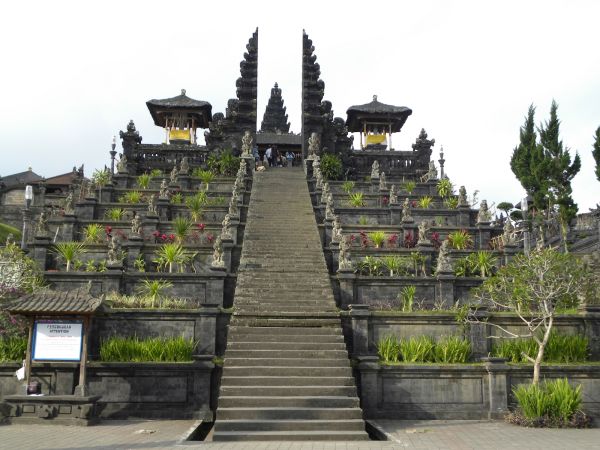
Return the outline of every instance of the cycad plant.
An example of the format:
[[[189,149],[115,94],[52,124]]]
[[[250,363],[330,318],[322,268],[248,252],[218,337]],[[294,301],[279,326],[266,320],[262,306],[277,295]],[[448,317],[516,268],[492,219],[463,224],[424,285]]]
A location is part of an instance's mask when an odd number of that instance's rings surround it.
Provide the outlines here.
[[[122,208],[108,208],[105,213],[105,217],[113,221],[120,221],[123,219],[124,211]]]
[[[184,242],[192,227],[192,222],[188,219],[184,217],[179,216],[174,219],[173,224],[173,228],[175,237],[178,243],[182,243]]]
[[[451,197],[446,198],[444,202],[445,206],[449,209],[457,209],[459,204],[459,200],[458,197],[454,196],[449,196]]]
[[[104,228],[101,224],[93,223],[88,225],[83,229],[84,241],[86,243],[92,244],[97,243],[101,243],[105,235]]]
[[[131,204],[135,204],[142,203],[143,199],[143,195],[141,192],[133,190],[134,191],[128,191],[122,195],[119,199],[119,202],[124,203]]]
[[[201,182],[205,184],[205,190],[207,191],[209,188],[209,184],[215,179],[215,175],[212,171],[208,170],[199,170],[194,173],[198,178],[200,178]]]
[[[453,186],[451,182],[448,178],[443,178],[437,182],[437,189],[438,193],[442,198],[446,198],[453,194]]]
[[[158,265],[158,270],[168,269],[168,273],[173,273],[173,264],[179,264],[181,268],[186,260],[184,249],[180,243],[165,243],[160,246],[155,253],[156,259],[154,260]]]
[[[92,179],[93,184],[99,188],[100,197],[101,199],[101,192],[103,187],[107,185],[110,181],[111,175],[108,169],[107,168],[100,170],[96,170],[93,172]]]
[[[349,193],[349,198],[348,202],[350,206],[355,207],[360,207],[364,206],[364,194],[361,192],[356,192],[352,193],[353,192]]]
[[[416,183],[413,181],[409,181],[405,183],[404,183],[402,187],[402,189],[408,193],[408,194],[412,194],[412,193],[416,187]]]
[[[192,221],[197,222],[202,218],[203,209],[207,202],[207,195],[205,191],[201,191],[192,196],[186,198],[185,204],[189,208]]]
[[[382,261],[385,266],[390,272],[390,276],[398,276],[406,273],[407,269],[407,263],[405,258],[396,255],[394,256],[389,255],[381,258]]]
[[[430,196],[423,196],[418,200],[417,205],[420,208],[427,209],[431,207],[433,203],[433,198]]]
[[[183,201],[183,196],[181,192],[177,192],[171,196],[170,203],[173,204],[181,204]]]
[[[482,277],[487,277],[491,275],[496,265],[497,260],[495,256],[489,251],[477,251],[476,253],[472,253],[468,256],[468,260],[470,267],[472,273],[478,273]]]
[[[342,189],[346,194],[350,194],[354,188],[355,186],[355,182],[353,181],[347,180],[342,183]]]
[[[473,240],[469,233],[465,230],[458,230],[451,232],[448,236],[448,240],[451,247],[458,250],[462,250],[466,249],[471,248],[473,244]]]
[[[386,239],[386,234],[382,231],[376,231],[368,233],[369,239],[372,241],[376,248],[381,248],[384,243]]]
[[[141,189],[145,190],[149,188],[150,182],[152,177],[149,173],[145,173],[140,175],[137,177],[137,186]]]
[[[63,242],[55,244],[52,252],[56,254],[58,258],[64,260],[66,264],[66,271],[69,272],[70,270],[71,263],[75,260],[82,254],[86,252],[85,245],[81,242],[77,242],[72,241],[68,242]]]
[[[159,279],[160,280],[149,280],[147,279],[142,281],[142,284],[138,290],[138,294],[151,299],[151,308],[155,308],[156,300],[159,299],[159,308],[161,305],[161,300],[164,296],[163,293],[165,290],[173,287],[172,283],[168,281]]]

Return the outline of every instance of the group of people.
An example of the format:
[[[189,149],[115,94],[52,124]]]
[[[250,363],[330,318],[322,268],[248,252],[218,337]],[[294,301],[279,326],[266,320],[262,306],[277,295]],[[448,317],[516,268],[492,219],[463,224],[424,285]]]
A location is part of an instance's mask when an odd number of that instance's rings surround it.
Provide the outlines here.
[[[276,146],[270,146],[265,150],[264,155],[261,162],[261,157],[257,146],[253,146],[253,156],[255,160],[255,164],[256,168],[262,165],[265,167],[287,167],[293,165],[293,160],[297,157],[293,152],[288,150],[285,154],[278,150]]]

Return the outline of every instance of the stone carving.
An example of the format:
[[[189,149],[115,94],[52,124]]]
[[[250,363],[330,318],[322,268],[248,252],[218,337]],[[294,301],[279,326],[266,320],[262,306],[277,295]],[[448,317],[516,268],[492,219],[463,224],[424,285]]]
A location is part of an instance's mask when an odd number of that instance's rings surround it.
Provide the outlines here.
[[[477,223],[489,223],[492,219],[490,211],[489,212],[487,202],[486,200],[482,200],[480,204],[480,206],[477,218]]]
[[[503,233],[502,237],[503,243],[506,246],[514,246],[516,242],[516,240],[515,231],[510,219],[507,218],[504,224],[503,229]]]
[[[6,247],[9,247],[15,245],[14,235],[11,233],[10,232],[7,236],[5,244]]]
[[[175,164],[171,172],[170,173],[170,182],[172,183],[176,183],[177,179],[177,175],[178,173],[176,165]]]
[[[436,273],[439,274],[449,274],[453,273],[453,269],[451,261],[449,255],[449,248],[448,250],[449,241],[445,239],[440,247],[438,256],[437,260]]]
[[[353,268],[352,263],[350,257],[350,248],[349,237],[345,237],[340,240],[339,249],[338,262],[338,266],[340,270],[346,269],[347,270]]]
[[[392,205],[398,204],[398,199],[395,185],[392,185],[390,189],[389,200],[389,204]]]
[[[86,198],[92,199],[96,198],[94,183],[90,181],[87,181],[85,185],[86,187],[85,199]]]
[[[431,243],[427,236],[429,229],[429,227],[426,221],[423,221],[419,224],[418,229],[418,238],[417,245],[430,245]]]
[[[251,134],[249,130],[246,130],[242,138],[242,157],[247,156],[251,156],[252,145],[253,139]]]
[[[438,173],[437,169],[433,160],[432,160],[430,161],[429,162],[429,166],[428,171],[426,175],[426,181],[438,180]]]
[[[149,215],[158,215],[157,211],[156,194],[152,193],[149,197],[148,202],[148,211]]]
[[[159,199],[168,199],[169,197],[168,184],[166,180],[166,179],[163,178],[162,182],[161,182],[159,194]]]
[[[228,214],[233,217],[237,217],[239,216],[239,212],[237,200],[237,193],[235,189],[234,188],[233,195],[230,200]]]
[[[128,173],[127,164],[127,157],[123,154],[120,159],[117,163],[117,172],[120,174],[126,174]]]
[[[211,267],[220,268],[225,267],[223,256],[223,249],[222,240],[221,236],[217,236],[217,237],[213,246],[213,255],[211,265]]]
[[[409,222],[413,220],[411,213],[411,209],[410,202],[409,198],[407,197],[403,203],[402,214],[402,221],[405,222]]]
[[[139,236],[141,233],[142,226],[140,218],[138,214],[134,214],[134,215],[131,222],[131,233],[134,235]]]
[[[325,216],[325,220],[333,220],[334,214],[334,204],[333,195],[329,192],[327,196],[326,207]]]
[[[379,171],[380,167],[378,162],[379,161],[375,160],[372,165],[371,172],[371,180],[378,179],[380,175]]]
[[[64,215],[72,215],[74,212],[74,200],[73,193],[71,190],[63,202]]]
[[[459,188],[458,205],[459,206],[469,206],[466,189],[464,185]]]
[[[230,219],[230,215],[226,214],[222,222],[222,226],[221,237],[223,239],[232,239],[232,236],[230,228],[231,226]]]
[[[116,265],[121,263],[120,246],[120,242],[118,238],[115,233],[111,238],[108,245],[108,252],[107,261],[108,265]]]
[[[308,141],[308,155],[307,159],[309,160],[313,160],[317,156],[318,156],[320,145],[320,138],[318,134],[319,133],[313,132],[309,138]]]
[[[342,234],[342,230],[338,215],[334,215],[333,220],[332,232],[331,241],[332,243],[336,243],[340,242],[343,238]]]
[[[319,168],[317,166],[317,168],[314,172],[316,179],[316,187],[317,189],[321,189],[323,186],[323,179],[322,174]]]
[[[188,162],[188,157],[183,157],[181,163],[180,162],[180,167],[179,174],[184,175],[188,175],[190,170],[189,161]]]
[[[47,237],[49,232],[49,228],[48,228],[46,212],[42,211],[38,218],[36,225],[36,236],[41,237]]]
[[[387,185],[385,172],[381,172],[379,179],[379,188],[380,190],[384,190],[387,189]]]
[[[329,185],[327,181],[323,184],[323,188],[321,197],[320,202],[321,204],[325,204],[327,202],[327,198],[330,191]]]

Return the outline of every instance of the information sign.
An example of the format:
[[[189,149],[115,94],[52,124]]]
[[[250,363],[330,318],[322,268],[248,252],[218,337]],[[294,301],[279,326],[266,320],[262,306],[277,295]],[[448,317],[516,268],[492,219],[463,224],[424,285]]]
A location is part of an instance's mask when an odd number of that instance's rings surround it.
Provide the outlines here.
[[[33,360],[80,361],[82,348],[82,332],[83,326],[81,321],[40,320],[37,320],[34,325],[33,340]]]

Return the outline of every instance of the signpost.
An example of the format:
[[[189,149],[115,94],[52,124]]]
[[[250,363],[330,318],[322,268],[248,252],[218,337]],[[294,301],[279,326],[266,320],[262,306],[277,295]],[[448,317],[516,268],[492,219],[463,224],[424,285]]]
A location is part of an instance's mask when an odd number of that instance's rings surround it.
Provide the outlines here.
[[[33,342],[33,360],[46,361],[50,360],[63,361],[81,361],[83,330],[83,321],[51,320],[36,320],[34,325]]]

